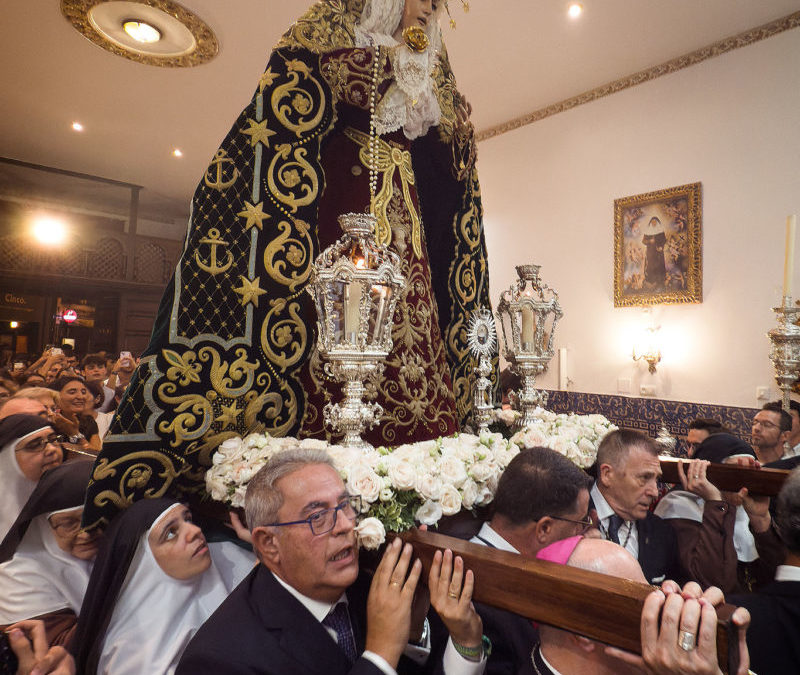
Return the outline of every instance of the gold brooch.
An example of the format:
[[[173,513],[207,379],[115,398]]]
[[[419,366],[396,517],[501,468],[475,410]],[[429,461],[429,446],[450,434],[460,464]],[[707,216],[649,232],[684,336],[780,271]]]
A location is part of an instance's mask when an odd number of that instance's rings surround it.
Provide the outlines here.
[[[417,26],[410,26],[403,29],[402,34],[405,43],[409,49],[415,52],[420,53],[424,52],[429,46],[429,40],[427,35],[421,27]]]

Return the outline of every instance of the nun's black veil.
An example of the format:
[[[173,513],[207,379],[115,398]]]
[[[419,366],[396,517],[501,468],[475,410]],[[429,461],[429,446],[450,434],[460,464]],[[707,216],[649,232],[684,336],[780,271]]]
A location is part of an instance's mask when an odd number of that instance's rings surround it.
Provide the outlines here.
[[[93,465],[92,460],[79,460],[56,466],[43,474],[19,515],[0,545],[0,563],[10,560],[13,556],[32,520],[39,515],[73,507],[78,508],[83,504]]]
[[[86,675],[95,675],[102,651],[105,635],[130,565],[142,537],[160,515],[171,505],[177,503],[175,499],[157,498],[137,501],[114,519],[105,532],[92,572],[79,616],[72,648],[76,661],[76,672]]]

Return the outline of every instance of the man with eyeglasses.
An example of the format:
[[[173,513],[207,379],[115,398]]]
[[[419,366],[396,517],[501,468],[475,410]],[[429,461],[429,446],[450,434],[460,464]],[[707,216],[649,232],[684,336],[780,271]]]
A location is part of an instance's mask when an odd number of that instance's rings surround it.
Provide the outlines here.
[[[273,675],[392,675],[400,673],[431,672],[440,665],[446,674],[480,675],[484,667],[481,623],[471,604],[472,573],[463,571],[463,562],[448,555],[433,567],[429,582],[431,600],[450,634],[441,663],[431,655],[430,664],[420,665],[402,657],[407,648],[411,629],[415,589],[421,573],[421,562],[412,560],[412,548],[396,540],[389,545],[371,581],[360,573],[355,521],[361,509],[360,499],[350,496],[326,452],[300,448],[275,455],[248,484],[245,509],[254,549],[260,562],[198,631],[181,658],[176,675],[256,674]],[[421,624],[426,610],[425,605],[419,619]]]
[[[755,416],[753,420],[751,432],[751,440],[759,462],[764,465],[780,460],[784,453],[784,444],[788,440],[792,426],[791,416],[784,410],[779,402],[770,402],[765,404]]]
[[[494,511],[491,521],[483,524],[480,531],[470,542],[520,554],[533,560],[539,551],[554,542],[584,533],[594,524],[589,516],[589,492],[592,482],[588,475],[563,455],[549,448],[535,447],[523,450],[510,462],[500,479],[493,503]],[[476,603],[476,608],[483,622],[484,632],[492,643],[492,654],[487,664],[487,673],[495,675],[516,673],[528,663],[532,646],[538,639],[538,633],[529,620],[511,612]]]

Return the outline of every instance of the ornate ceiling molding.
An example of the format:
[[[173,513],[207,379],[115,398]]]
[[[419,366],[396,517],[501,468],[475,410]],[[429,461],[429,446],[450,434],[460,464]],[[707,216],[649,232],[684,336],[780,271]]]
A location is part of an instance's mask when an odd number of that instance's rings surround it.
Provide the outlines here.
[[[219,51],[219,43],[212,29],[194,13],[172,0],[127,0],[141,5],[159,10],[178,21],[191,33],[195,43],[194,48],[186,53],[175,55],[161,55],[130,50],[109,39],[95,28],[90,17],[91,10],[96,6],[103,4],[108,0],[61,0],[61,12],[77,31],[92,42],[110,52],[139,63],[163,67],[187,67],[199,65],[213,59]]]
[[[675,72],[739,48],[747,46],[780,33],[800,26],[800,10],[784,17],[717,42],[661,64],[619,79],[578,95],[545,107],[504,123],[480,132],[476,135],[477,141],[483,141],[517,129],[551,116],[640,84]]]

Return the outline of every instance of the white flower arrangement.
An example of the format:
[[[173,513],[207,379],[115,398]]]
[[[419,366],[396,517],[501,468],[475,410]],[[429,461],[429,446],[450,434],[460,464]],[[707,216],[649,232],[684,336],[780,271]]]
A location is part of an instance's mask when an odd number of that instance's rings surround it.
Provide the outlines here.
[[[286,449],[299,447],[326,449],[350,493],[362,497],[362,518],[356,528],[361,545],[368,549],[376,548],[385,541],[386,531],[401,532],[411,528],[416,522],[434,527],[442,517],[489,504],[493,499],[501,473],[523,447],[542,445],[553,448],[584,468],[593,464],[599,439],[615,427],[602,415],[559,415],[543,410],[536,412],[541,422],[532,427],[527,427],[508,440],[498,433],[464,434],[390,448],[380,447],[365,453],[362,449],[332,445],[316,439],[275,438],[265,434],[251,434],[244,438],[235,437],[224,441],[213,455],[213,465],[206,473],[206,491],[211,498],[237,508],[243,507],[247,483],[272,456]]]
[[[562,454],[585,470],[594,464],[599,443],[606,434],[617,429],[605,416],[598,414],[583,415],[554,413],[538,407],[534,413],[537,419],[535,423],[524,428],[514,434],[510,440],[523,448],[537,446],[548,447]]]

